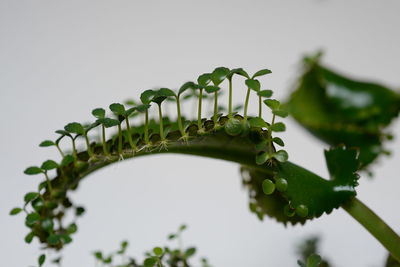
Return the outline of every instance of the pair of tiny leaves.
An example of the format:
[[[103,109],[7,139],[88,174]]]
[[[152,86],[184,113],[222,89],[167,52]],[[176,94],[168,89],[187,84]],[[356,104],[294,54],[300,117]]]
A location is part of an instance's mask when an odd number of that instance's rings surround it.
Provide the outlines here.
[[[55,161],[51,160],[46,160],[46,161],[42,163],[41,167],[33,166],[29,167],[25,169],[24,173],[28,175],[34,175],[47,172],[47,171],[58,168],[59,166]]]
[[[264,194],[268,195],[272,194],[275,190],[276,189],[281,192],[285,192],[287,190],[288,184],[287,180],[283,178],[277,178],[275,182],[275,184],[272,180],[268,179],[265,179],[262,184],[262,189],[264,193]]]
[[[306,264],[299,260],[297,262],[300,267],[317,267],[321,264],[322,260],[320,256],[316,254],[311,254],[307,259],[307,260]]]
[[[263,120],[263,119],[259,117],[254,117],[256,118],[251,118],[249,121],[249,123],[251,127],[266,128],[272,131],[277,132],[282,132],[286,130],[286,127],[284,123],[280,122],[275,123],[271,125],[270,125]]]
[[[288,111],[287,111],[282,107],[280,102],[278,100],[274,99],[266,99],[265,101],[264,99],[264,104],[268,106],[272,111],[273,114],[280,117],[284,118],[288,116]]]
[[[273,158],[282,163],[287,161],[289,157],[287,152],[284,150],[279,150],[279,151],[272,153],[267,152],[263,152],[259,153],[256,157],[256,164],[261,165],[270,160]]]

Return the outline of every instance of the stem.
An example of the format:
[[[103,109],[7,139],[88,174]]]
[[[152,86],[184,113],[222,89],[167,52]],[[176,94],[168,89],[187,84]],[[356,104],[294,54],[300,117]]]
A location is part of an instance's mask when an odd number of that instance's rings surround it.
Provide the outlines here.
[[[132,139],[131,130],[128,117],[125,118],[126,123],[128,138],[129,143],[132,149],[132,150],[136,150],[136,146],[133,141]]]
[[[144,135],[145,143],[147,144],[151,143],[149,141],[149,137],[148,122],[148,111],[146,108],[145,115],[145,120],[144,131]]]
[[[61,149],[59,145],[57,144],[59,143],[55,143],[55,145],[60,154],[61,154],[62,158],[64,158],[64,154]]]
[[[214,123],[214,127],[216,127],[217,123],[218,107],[218,91],[214,92],[214,114],[213,119]]]
[[[258,117],[261,118],[262,118],[262,98],[263,97],[259,96],[259,113]]]
[[[118,126],[118,154],[122,154],[122,134],[121,123],[119,123]]]
[[[247,121],[247,114],[248,104],[249,100],[250,92],[251,89],[249,87],[247,91],[246,98],[244,108],[244,121]]]
[[[50,180],[47,174],[47,171],[44,172],[44,173],[46,180],[49,190],[50,194],[52,194],[52,190],[53,190]]]
[[[166,139],[164,137],[163,120],[161,106],[161,102],[159,105],[158,103],[159,112],[160,128],[160,136],[161,140],[162,140]]]
[[[229,97],[228,102],[229,100],[228,107],[228,118],[231,118],[232,116],[232,77],[228,79],[229,83]]]
[[[176,95],[177,108],[178,124],[178,126],[182,136],[186,135],[185,134],[182,124],[181,114],[180,103],[180,98],[179,100],[180,95],[178,95],[177,97]]]
[[[87,131],[84,135],[87,147],[87,151],[90,158],[91,157],[93,156],[93,153],[91,149],[89,139],[87,135]]]
[[[103,151],[105,155],[109,155],[109,153],[107,148],[106,139],[105,131],[105,127],[106,126],[102,125],[102,141]]]
[[[77,157],[77,153],[75,141],[75,138],[71,137],[73,149],[73,155],[76,161]]]
[[[272,154],[272,132],[271,128],[275,121],[275,113],[274,115],[273,113],[272,120],[269,130],[268,128],[268,149],[269,155],[271,158]]]
[[[199,131],[202,127],[201,122],[201,118],[202,102],[202,96],[203,90],[202,88],[198,89],[200,90],[199,96],[198,109],[198,129]]]
[[[379,217],[371,210],[359,200],[355,198],[341,207],[345,210],[367,230],[385,247],[396,260],[400,262],[400,237]]]

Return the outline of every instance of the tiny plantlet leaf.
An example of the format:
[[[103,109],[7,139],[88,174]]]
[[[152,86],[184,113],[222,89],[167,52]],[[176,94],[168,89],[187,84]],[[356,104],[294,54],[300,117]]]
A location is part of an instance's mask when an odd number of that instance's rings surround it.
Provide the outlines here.
[[[43,173],[43,170],[40,168],[36,166],[30,166],[32,167],[27,167],[29,168],[25,169],[24,173],[28,175],[34,175],[38,174]]]
[[[161,256],[163,253],[163,249],[160,247],[156,247],[153,249],[153,253],[157,256]]]
[[[21,208],[15,207],[17,208],[13,208],[10,212],[9,214],[11,215],[15,215],[19,214],[22,210]]]
[[[185,83],[180,87],[178,94],[179,95],[180,95],[186,91],[186,90],[191,89],[196,89],[196,86],[194,82],[190,81]]]
[[[274,115],[284,118],[286,118],[289,114],[286,110],[278,109],[272,111]]]
[[[256,164],[261,165],[265,163],[269,158],[270,160],[270,155],[266,152],[265,152],[258,154],[256,157]]]
[[[115,115],[120,116],[125,116],[125,112],[126,112],[125,108],[122,104],[118,103],[114,103],[109,106],[110,109]]]
[[[108,118],[104,118],[97,120],[102,124],[107,128],[108,128],[119,125],[119,121],[114,119]]]
[[[275,132],[282,132],[286,130],[286,128],[285,124],[281,122],[277,122],[270,126],[270,129]]]
[[[176,97],[176,96],[175,92],[170,89],[166,88],[160,88],[158,92],[158,95],[166,97]]]
[[[106,113],[104,109],[102,108],[97,108],[92,110],[92,115],[95,117],[99,119],[104,118]]]
[[[67,166],[73,162],[74,162],[74,157],[71,155],[66,155],[62,160],[60,165],[63,166]]]
[[[248,121],[251,127],[263,128],[268,127],[268,125],[262,118],[256,117],[254,118],[252,118]]]
[[[39,197],[39,193],[35,192],[29,192],[25,194],[24,199],[25,203],[26,203],[30,202],[38,197]]]
[[[277,180],[276,178],[275,186],[276,184],[276,189],[281,192],[285,192],[286,191],[288,187],[288,183],[286,179],[282,178],[278,178]]]
[[[219,91],[221,88],[217,86],[214,86],[210,85],[205,87],[205,91],[208,93],[213,93]]]
[[[217,86],[223,82],[227,77],[230,73],[230,71],[228,68],[222,67],[218,67],[211,73],[211,77],[210,78],[214,84],[215,85]]]
[[[43,266],[43,264],[44,264],[46,259],[46,255],[45,254],[41,254],[43,255],[40,255],[38,259],[38,263],[39,267]]]
[[[29,214],[26,217],[26,222],[28,225],[32,225],[39,221],[40,219],[40,215],[38,213],[34,212]]]
[[[267,69],[263,69],[258,71],[251,77],[253,78],[266,75],[267,74],[273,73],[270,71],[272,70]]]
[[[278,100],[272,99],[267,99],[263,101],[271,110],[275,110],[279,109],[280,105],[280,102]]]
[[[250,77],[246,71],[241,68],[235,68],[237,69],[232,69],[231,72],[232,75],[235,74],[242,76],[248,79],[250,79]]]
[[[59,166],[58,165],[55,161],[51,160],[47,160],[41,165],[41,169],[46,171],[50,170],[55,169]]]
[[[274,153],[273,157],[280,162],[285,162],[287,161],[289,156],[288,157],[288,153],[284,150],[280,150],[275,153]]]
[[[69,133],[74,133],[79,135],[83,135],[85,134],[85,130],[83,126],[79,123],[78,122],[74,122],[67,124],[63,129]]]
[[[252,89],[254,91],[258,92],[260,89],[261,85],[259,81],[255,79],[248,79],[245,81],[245,85],[246,84],[248,88]]]
[[[262,184],[262,187],[264,194],[268,195],[272,194],[275,190],[275,184],[269,179],[265,179]]]
[[[143,104],[150,104],[150,103],[152,99],[156,93],[154,90],[149,89],[149,90],[144,91],[140,96],[140,100],[141,100]]]
[[[272,141],[282,147],[285,145],[283,140],[282,139],[278,137],[274,137],[272,140]]]
[[[52,141],[50,140],[46,140],[42,142],[38,145],[41,147],[46,147],[53,146],[57,145]]]
[[[205,73],[201,75],[200,75],[197,80],[199,86],[201,86],[203,88],[207,86],[211,81],[211,74],[209,73]]]
[[[234,118],[230,118],[227,122],[224,127],[225,129],[225,131],[228,135],[235,136],[239,135],[242,131],[243,127],[242,126],[242,122],[239,120]]]
[[[267,98],[271,97],[273,95],[273,91],[271,90],[261,90],[257,92],[257,95],[262,97]]]
[[[314,254],[310,255],[307,259],[307,267],[318,267],[322,261],[321,257],[320,256],[316,254]]]

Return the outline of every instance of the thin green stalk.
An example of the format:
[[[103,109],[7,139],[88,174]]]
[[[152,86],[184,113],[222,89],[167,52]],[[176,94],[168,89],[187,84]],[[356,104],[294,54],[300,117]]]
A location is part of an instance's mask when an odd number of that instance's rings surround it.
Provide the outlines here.
[[[76,161],[77,157],[77,153],[75,141],[75,138],[71,137],[73,149],[73,155]]]
[[[178,96],[180,95],[176,96],[177,109],[178,125],[180,131],[182,136],[186,135],[185,134],[182,123],[181,113],[180,104],[180,96]]]
[[[232,116],[232,78],[228,78],[229,84],[229,97],[228,102],[229,100],[228,107],[228,117],[231,118]]]
[[[202,88],[198,89],[200,90],[199,96],[198,109],[198,130],[200,130],[202,128],[201,119],[202,102],[202,100],[203,89]]]
[[[109,152],[107,148],[106,137],[105,131],[105,127],[106,126],[102,125],[102,141],[103,151],[105,155],[109,155]]]
[[[50,180],[47,174],[47,171],[44,172],[44,173],[46,180],[49,190],[50,194],[52,194],[52,190],[53,190]]]
[[[162,140],[166,139],[164,137],[163,120],[161,106],[161,104],[158,104],[159,112],[160,128],[160,136],[161,140]]]
[[[261,118],[262,118],[262,98],[263,97],[259,96],[259,113],[258,117]]]
[[[214,128],[217,124],[217,120],[218,110],[218,91],[217,91],[215,92],[214,93],[214,116],[213,114]]]
[[[87,135],[87,131],[84,135],[87,147],[87,151],[90,158],[91,157],[93,156],[93,153],[90,146],[90,142],[88,137]]]
[[[128,117],[125,118],[126,123],[128,138],[129,143],[131,148],[134,150],[136,150],[136,146],[132,139],[131,130]]]
[[[118,126],[118,154],[122,154],[122,134],[121,123],[119,123]]]
[[[359,200],[355,198],[341,207],[345,210],[367,230],[385,247],[396,260],[400,262],[400,237],[379,217],[371,210]]]
[[[60,154],[61,154],[62,158],[64,158],[64,156],[65,156],[58,143],[56,141],[55,145]]]
[[[247,113],[248,105],[250,93],[250,90],[252,89],[248,88],[245,101],[244,110],[244,121],[247,121]]]
[[[270,157],[272,154],[272,132],[271,128],[269,130],[268,128],[268,150],[269,150],[268,152]],[[273,114],[272,119],[272,121],[270,127],[274,124],[275,120],[275,114]]]
[[[149,136],[148,121],[149,121],[148,110],[146,110],[145,113],[145,120],[144,131],[144,135],[145,143],[147,144],[151,143],[149,141]]]

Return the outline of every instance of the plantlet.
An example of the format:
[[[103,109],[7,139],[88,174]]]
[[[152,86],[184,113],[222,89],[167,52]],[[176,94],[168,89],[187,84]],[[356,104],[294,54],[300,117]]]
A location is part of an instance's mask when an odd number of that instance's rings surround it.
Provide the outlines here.
[[[77,231],[76,219],[83,214],[84,209],[73,204],[68,197],[69,192],[78,188],[81,181],[88,175],[96,170],[124,159],[162,153],[179,153],[226,160],[240,164],[243,183],[249,191],[249,209],[262,220],[266,214],[284,224],[303,224],[307,221],[330,213],[337,208],[342,207],[368,230],[392,255],[396,260],[400,260],[400,237],[375,214],[355,197],[359,176],[356,172],[372,160],[358,157],[359,152],[350,141],[344,145],[338,142],[325,152],[326,164],[330,175],[329,179],[324,179],[308,170],[288,161],[289,156],[286,150],[276,148],[276,146],[284,147],[284,140],[274,135],[286,130],[285,124],[280,120],[288,116],[288,111],[301,110],[300,105],[307,105],[297,99],[295,92],[287,105],[271,98],[274,93],[270,90],[263,90],[259,78],[272,72],[265,68],[250,76],[241,68],[231,69],[219,67],[209,73],[204,73],[197,78],[197,83],[187,82],[176,92],[167,88],[145,90],[140,96],[141,105],[132,102],[129,108],[119,103],[110,104],[109,108],[115,118],[108,118],[105,109],[97,108],[92,111],[96,121],[86,126],[76,122],[65,125],[64,130],[55,131],[62,136],[55,142],[47,141],[41,146],[56,146],[63,157],[60,163],[50,160],[46,161],[39,167],[30,167],[24,172],[29,175],[44,174],[46,180],[39,184],[39,192],[31,192],[25,195],[23,208],[17,207],[11,210],[10,214],[15,215],[24,212],[26,216],[26,224],[30,231],[25,239],[29,244],[35,237],[48,249],[60,250],[73,240],[71,236]],[[181,245],[177,251],[158,247],[149,252],[143,265],[138,265],[134,262],[129,262],[124,266],[164,266],[164,260],[171,266],[188,266],[187,259],[194,254],[193,249],[184,251]],[[234,113],[232,105],[233,76],[240,76],[247,88],[246,96],[243,102],[243,116]],[[189,90],[191,97],[197,97],[197,111],[189,121],[184,121],[180,103],[181,95]],[[228,115],[219,114],[218,99],[224,80],[228,80]],[[204,91],[214,97],[213,115],[209,120],[202,117],[202,101]],[[252,92],[258,96],[258,117],[248,114],[249,99]],[[301,117],[304,115],[330,118],[326,115],[306,113],[312,111],[303,111],[295,115],[303,122],[311,122],[306,127],[316,127],[315,121],[324,122]],[[163,107],[169,104],[176,104],[177,118],[175,122],[163,115]],[[319,256],[313,254],[304,262],[299,262],[300,266],[317,267],[321,260]],[[61,150],[58,144],[65,135],[72,139],[72,152]],[[96,127],[101,127],[102,133],[101,141],[91,140],[87,132]],[[115,254],[105,255],[101,253],[95,253],[96,258],[104,264],[111,264]],[[75,142],[78,137],[85,138],[86,150],[78,151]],[[128,120],[134,115],[144,118],[144,125],[135,125]],[[117,128],[117,133],[106,141],[106,132],[107,128]],[[376,115],[379,122],[372,123],[373,127],[378,127],[381,118],[388,123],[391,117]],[[302,79],[307,81],[300,90],[315,82],[306,75]],[[155,108],[159,116],[150,119],[149,108]],[[67,214],[73,211],[75,215],[74,220],[66,222]],[[180,239],[180,234],[186,227],[181,227],[179,231],[170,237]],[[265,119],[262,108],[264,103],[270,111]],[[55,176],[49,177],[48,171],[56,170]],[[124,252],[127,245],[125,242],[120,251]],[[28,210],[29,203],[32,209]],[[321,127],[316,129],[325,130]]]

